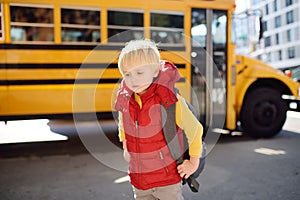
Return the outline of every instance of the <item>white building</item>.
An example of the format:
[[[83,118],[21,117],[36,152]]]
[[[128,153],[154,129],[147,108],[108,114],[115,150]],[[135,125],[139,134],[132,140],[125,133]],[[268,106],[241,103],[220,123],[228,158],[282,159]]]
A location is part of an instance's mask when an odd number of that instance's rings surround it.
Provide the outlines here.
[[[263,37],[259,43],[255,45],[254,51],[250,53],[250,57],[255,57],[267,63],[276,68],[283,69],[291,68],[300,67],[300,0],[250,0],[250,9],[260,9],[263,14],[263,26],[264,30]]]

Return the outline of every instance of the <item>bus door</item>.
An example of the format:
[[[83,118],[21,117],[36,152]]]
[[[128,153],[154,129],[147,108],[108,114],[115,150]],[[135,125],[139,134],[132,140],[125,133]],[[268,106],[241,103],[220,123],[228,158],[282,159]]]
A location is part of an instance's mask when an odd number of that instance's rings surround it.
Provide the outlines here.
[[[7,102],[8,104],[7,97],[8,92],[7,79],[7,75],[6,64],[1,64],[0,67],[0,118],[2,113],[6,113],[7,111]],[[1,51],[0,56],[0,58],[3,53]],[[1,59],[5,59],[3,56]]]
[[[5,62],[6,64],[6,55],[2,48],[0,48],[0,89],[0,115],[3,113],[5,113],[7,109],[7,96],[8,92],[7,81],[7,69]],[[3,42],[5,37],[4,24],[4,20],[3,3],[0,3],[0,41]]]
[[[199,108],[200,120],[205,128],[205,131],[221,129],[225,126],[226,92],[226,79],[227,57],[226,51],[227,41],[227,11],[193,8],[192,11],[191,28],[192,46],[191,51],[192,73],[192,87],[193,89],[192,104]]]

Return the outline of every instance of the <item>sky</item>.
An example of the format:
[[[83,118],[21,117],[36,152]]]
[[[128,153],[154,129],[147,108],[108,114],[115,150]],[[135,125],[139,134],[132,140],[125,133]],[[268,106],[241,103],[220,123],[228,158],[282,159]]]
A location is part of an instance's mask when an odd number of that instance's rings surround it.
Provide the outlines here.
[[[236,4],[237,8],[236,6],[236,11],[237,13],[241,12],[245,10],[247,4],[246,4],[245,0],[235,0]]]

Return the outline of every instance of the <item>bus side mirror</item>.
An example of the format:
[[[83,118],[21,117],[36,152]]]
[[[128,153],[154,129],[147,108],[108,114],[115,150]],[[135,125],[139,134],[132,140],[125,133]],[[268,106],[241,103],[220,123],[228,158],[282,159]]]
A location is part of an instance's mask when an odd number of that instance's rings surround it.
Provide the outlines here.
[[[253,11],[252,13],[248,13],[247,20],[248,18],[248,28],[249,38],[251,42],[255,42],[256,43],[263,38],[264,27],[263,24],[262,16],[258,13]]]
[[[260,41],[263,37],[264,27],[263,26],[262,17],[259,17],[259,39]]]

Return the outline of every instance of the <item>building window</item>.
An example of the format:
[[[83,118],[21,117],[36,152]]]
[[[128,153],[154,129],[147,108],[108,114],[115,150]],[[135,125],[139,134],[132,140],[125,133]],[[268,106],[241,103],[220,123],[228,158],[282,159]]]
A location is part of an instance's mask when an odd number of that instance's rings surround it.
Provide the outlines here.
[[[287,29],[287,42],[290,42],[292,40],[292,36],[290,28],[288,31]]]
[[[132,11],[120,10],[122,11],[114,10],[109,10],[108,13],[108,41],[110,42],[114,42],[121,43],[136,39],[142,39],[144,36],[143,25],[144,27],[144,15],[142,11]]]
[[[274,0],[273,4],[274,8],[274,12],[276,12],[278,9],[277,4],[277,0]]]
[[[45,6],[27,5],[22,5],[18,4],[16,5],[12,4],[10,7],[11,29],[11,39],[13,42],[32,41],[54,41],[54,27],[53,12],[53,8]]]
[[[286,23],[289,24],[294,22],[293,13],[293,11],[290,11],[286,13]]]
[[[279,34],[277,32],[275,36],[276,43],[278,46],[279,42]]]
[[[275,28],[277,28],[281,26],[281,18],[282,17],[278,16],[276,17],[275,18]]]
[[[258,55],[257,58],[258,60],[262,60],[262,55]]]
[[[267,63],[271,62],[271,53],[270,52],[266,54],[266,61]]]
[[[155,41],[156,42],[158,42],[166,44],[178,44],[182,45],[183,43],[183,37],[184,17],[184,13],[171,13],[151,12],[151,39]]]
[[[267,3],[265,7],[266,13],[267,16],[269,13],[269,5]]]
[[[100,42],[100,11],[96,9],[88,9],[84,10],[82,9],[66,8],[62,8],[61,11],[61,15],[62,37],[62,42]]]
[[[294,47],[290,47],[289,49],[288,47],[288,58],[290,59],[295,58],[295,48]]]
[[[262,25],[263,31],[267,31],[268,29],[267,25],[267,21],[263,21]]]
[[[278,52],[278,59],[279,61],[282,60],[282,51],[280,49]]]
[[[289,6],[293,4],[293,1],[291,0],[286,0],[286,6]]]
[[[267,47],[271,46],[271,37],[269,36],[264,39],[265,47]]]
[[[259,3],[261,1],[259,0],[252,0],[252,4],[254,5]]]

